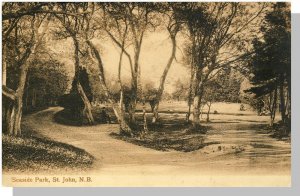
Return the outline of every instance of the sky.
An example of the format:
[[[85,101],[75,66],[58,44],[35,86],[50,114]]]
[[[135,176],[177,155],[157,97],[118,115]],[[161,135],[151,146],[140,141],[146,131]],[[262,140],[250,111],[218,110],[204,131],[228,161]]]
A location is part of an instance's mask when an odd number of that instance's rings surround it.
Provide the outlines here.
[[[166,66],[171,54],[172,46],[171,41],[166,32],[161,31],[159,32],[149,32],[144,38],[141,51],[140,58],[141,78],[142,82],[152,82],[157,89],[159,84],[160,78]],[[108,37],[103,39],[94,39],[92,40],[94,44],[101,53],[101,56],[104,64],[104,68],[107,76],[117,78],[120,53],[120,49]],[[174,82],[178,80],[185,80],[189,78],[189,72],[186,65],[183,65],[182,62],[184,42],[183,38],[179,35],[177,40],[176,60],[174,60],[169,71],[165,84],[165,92],[172,92],[174,87]],[[68,38],[65,40],[52,40],[48,47],[52,52],[56,53],[60,60],[60,61],[64,63],[70,75],[74,74],[73,48],[72,44],[72,40]],[[130,79],[130,68],[128,59],[123,55],[122,74],[122,78],[124,81]],[[133,56],[133,51],[129,49],[129,53]],[[115,81],[107,81],[111,83]]]
[[[142,82],[152,82],[157,87],[158,87],[161,76],[166,66],[171,54],[172,46],[171,41],[167,33],[163,32],[153,32],[155,33],[150,33],[144,38],[141,51],[140,58],[141,78]],[[183,41],[178,35],[178,43],[176,54],[176,60],[174,60],[168,73],[165,85],[165,90],[169,92],[173,91],[173,83],[179,79],[189,78],[188,69],[182,63],[182,53]],[[111,74],[117,77],[120,49],[109,41],[105,42],[107,43],[103,43],[104,49],[102,53],[105,64],[105,70]],[[126,78],[130,77],[130,68],[128,60],[124,55],[122,69],[122,76]],[[129,50],[132,56],[133,58],[133,52]]]

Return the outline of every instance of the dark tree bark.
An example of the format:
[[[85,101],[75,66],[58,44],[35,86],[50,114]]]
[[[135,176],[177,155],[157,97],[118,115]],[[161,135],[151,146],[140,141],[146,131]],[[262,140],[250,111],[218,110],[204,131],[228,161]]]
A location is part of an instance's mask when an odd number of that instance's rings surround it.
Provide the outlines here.
[[[270,121],[269,125],[272,126],[274,125],[275,115],[276,117],[277,101],[277,96],[278,98],[277,91],[278,91],[277,88],[277,86],[274,91],[269,94],[269,103],[270,117]]]
[[[194,90],[193,107],[193,117],[192,124],[195,129],[199,128],[200,126],[200,115],[201,103],[203,95],[203,80],[204,80],[199,72],[202,70],[196,69],[194,71],[193,92]]]
[[[84,108],[82,112],[86,117],[89,123],[90,124],[94,124],[94,119],[91,111],[92,109],[91,104],[84,91],[81,84],[80,85],[79,74],[80,69],[79,58],[79,44],[77,38],[74,36],[72,36],[74,46],[74,50],[75,68],[75,78],[77,90],[84,104]]]
[[[38,47],[41,42],[46,30],[47,30],[50,18],[48,18],[42,32],[39,34],[38,30],[42,22],[38,20],[33,20],[32,25],[32,34],[29,46],[27,47],[19,61],[18,61],[16,66],[20,67],[19,79],[16,91],[13,90],[4,85],[2,87],[2,93],[9,101],[6,113],[6,133],[13,135],[21,135],[21,124],[22,114],[23,102],[23,98],[28,70],[30,64],[28,61],[29,58],[34,55]]]
[[[212,103],[211,101],[208,101],[207,105],[208,107],[207,116],[206,121],[209,122],[210,120],[209,116],[210,118],[210,111]]]
[[[286,121],[286,109],[285,102],[284,87],[284,79],[283,75],[281,75],[280,80],[279,90],[280,94],[280,109],[282,122],[285,123]]]
[[[25,86],[27,73],[29,64],[25,63],[21,68],[20,71],[18,87],[16,91],[9,89],[5,86],[3,86],[4,95],[10,94],[11,95],[6,97],[10,98],[11,103],[8,108],[6,121],[7,128],[7,132],[12,135],[21,135],[21,123],[22,113],[23,101],[23,97]]]

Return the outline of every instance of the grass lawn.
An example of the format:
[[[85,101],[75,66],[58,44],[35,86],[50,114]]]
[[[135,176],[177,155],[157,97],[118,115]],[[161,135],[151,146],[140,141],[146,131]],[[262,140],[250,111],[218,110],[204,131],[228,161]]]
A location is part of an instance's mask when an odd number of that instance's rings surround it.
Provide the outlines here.
[[[3,171],[6,172],[12,171],[15,172],[24,172],[45,171],[49,172],[54,171],[59,169],[70,170],[77,169],[84,170],[88,168],[92,165],[94,158],[84,150],[75,147],[71,145],[66,144],[49,140],[41,137],[37,137],[32,135],[27,134],[22,137],[18,137],[10,136],[3,134],[2,137],[2,150]]]
[[[205,133],[210,127],[206,125],[199,128],[199,130],[195,130],[191,129],[189,125],[185,121],[184,115],[170,114],[164,114],[160,116],[158,124],[148,124],[148,132],[140,136],[139,135],[130,137],[117,133],[112,133],[111,136],[115,138],[119,139],[138,145],[162,151],[176,150],[177,151],[188,152],[197,150],[209,145],[214,144],[218,144],[218,142],[208,142],[205,140],[206,136]],[[140,122],[138,126],[141,131],[143,129],[142,120],[142,116],[139,112],[136,116],[137,122]],[[147,117],[147,121],[151,122],[152,115],[148,113]]]
[[[130,137],[122,135],[115,133],[111,133],[111,136],[117,139],[120,139],[137,145],[142,146],[153,149],[163,151],[175,150],[177,151],[188,152],[197,150],[209,145],[214,144],[218,144],[218,142],[205,142],[205,135],[199,132],[191,131],[182,127],[175,127],[170,128],[164,127],[156,128],[156,131],[151,130],[147,133],[141,137]]]

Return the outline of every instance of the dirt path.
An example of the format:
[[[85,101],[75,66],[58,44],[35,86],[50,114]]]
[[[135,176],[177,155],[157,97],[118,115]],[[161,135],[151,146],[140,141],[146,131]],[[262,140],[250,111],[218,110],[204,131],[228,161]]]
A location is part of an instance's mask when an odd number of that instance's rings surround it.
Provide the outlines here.
[[[95,162],[91,171],[94,174],[98,173],[107,174],[126,174],[130,173],[146,175],[157,174],[162,175],[174,173],[188,175],[194,175],[198,173],[209,175],[231,174],[248,175],[252,174],[259,175],[267,174],[270,175],[289,175],[290,171],[290,144],[285,142],[275,140],[267,135],[258,133],[260,127],[255,120],[252,123],[250,117],[236,119],[226,120],[227,123],[222,122],[226,117],[222,116],[222,119],[215,119],[215,123],[212,124],[213,130],[208,132],[206,140],[219,141],[221,144],[208,146],[200,150],[186,153],[173,151],[171,152],[162,152],[139,146],[112,138],[109,134],[114,131],[118,130],[118,125],[102,125],[79,127],[75,127],[67,126],[55,123],[53,119],[54,114],[63,108],[55,107],[24,117],[23,121],[26,126],[30,126],[40,134],[48,138],[84,149],[96,158]],[[239,121],[240,123],[232,122]],[[261,123],[266,123],[262,120]]]

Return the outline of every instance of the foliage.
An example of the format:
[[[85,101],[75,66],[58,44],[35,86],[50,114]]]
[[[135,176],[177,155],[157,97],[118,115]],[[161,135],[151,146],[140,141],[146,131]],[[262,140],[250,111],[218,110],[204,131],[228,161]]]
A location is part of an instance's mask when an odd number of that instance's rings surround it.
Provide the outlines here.
[[[179,79],[174,82],[174,90],[172,94],[172,97],[173,99],[178,101],[183,100],[187,100],[188,96],[188,94],[189,86],[188,81],[183,81]]]
[[[257,97],[264,95],[270,92],[275,89],[281,80],[286,80],[288,82],[290,81],[291,63],[291,43],[290,20],[290,14],[287,3],[275,3],[272,11],[266,15],[266,19],[264,23],[261,28],[261,32],[263,33],[263,40],[254,39],[253,44],[255,51],[255,55],[250,63],[251,70],[254,75],[251,79],[251,81],[254,86],[247,91],[252,92],[256,94]],[[284,79],[280,76],[286,77]]]
[[[218,84],[213,87],[214,90],[210,90],[211,94],[210,95],[214,97],[215,102],[229,102],[236,103],[240,102],[239,91],[241,83],[241,79],[242,77],[238,72],[233,69],[226,69],[222,71],[221,71],[217,76],[210,81],[208,81],[209,87],[210,85],[209,83],[214,82]],[[217,95],[212,95],[215,94]]]
[[[78,92],[77,87],[77,82],[75,78],[72,83],[72,87],[69,94],[66,94],[61,97],[60,98],[58,104],[68,110],[72,111],[71,113],[75,115],[79,115],[78,117],[82,117],[80,115],[82,111],[84,107],[84,104]],[[79,81],[83,88],[89,101],[92,101],[93,96],[92,95],[91,87],[90,86],[89,79],[86,68],[81,67],[79,73]]]
[[[34,108],[46,107],[50,105],[55,105],[56,101],[57,101],[58,97],[62,96],[66,91],[68,86],[68,76],[65,69],[64,65],[52,59],[47,59],[39,58],[34,60],[33,65],[29,68],[28,73],[27,80],[25,88],[25,93],[23,98],[24,106],[25,111],[36,109]]]

